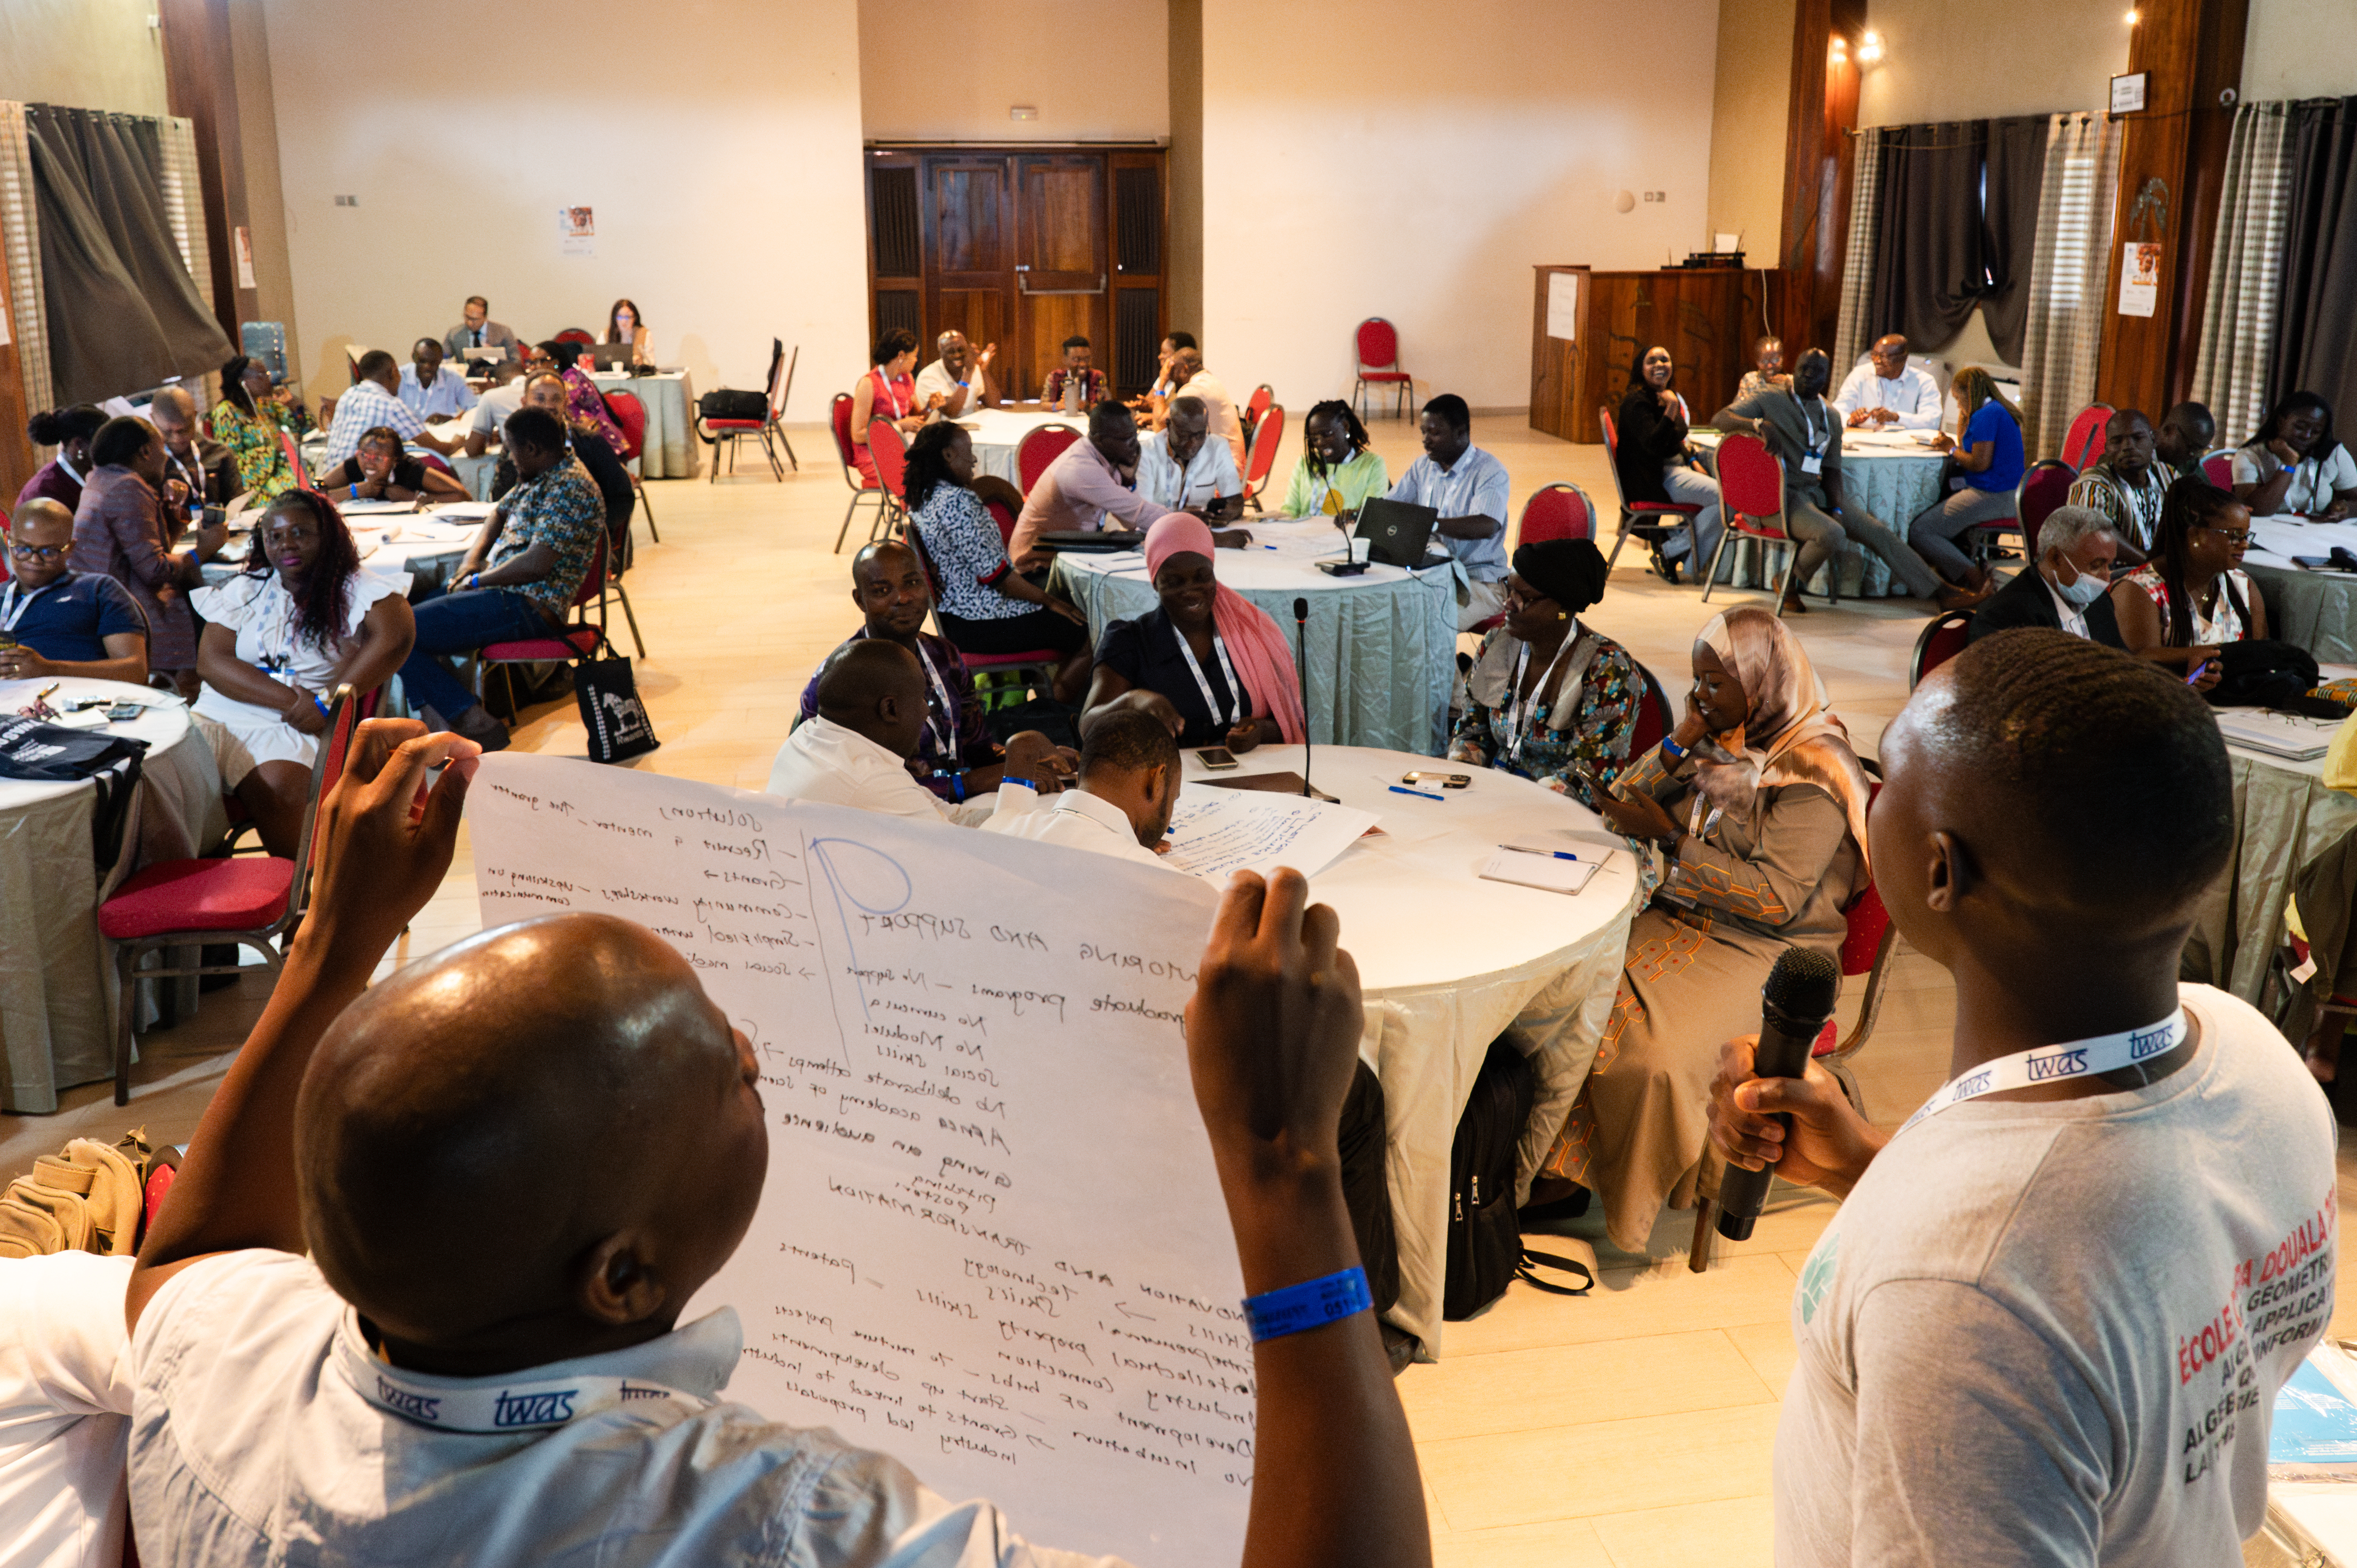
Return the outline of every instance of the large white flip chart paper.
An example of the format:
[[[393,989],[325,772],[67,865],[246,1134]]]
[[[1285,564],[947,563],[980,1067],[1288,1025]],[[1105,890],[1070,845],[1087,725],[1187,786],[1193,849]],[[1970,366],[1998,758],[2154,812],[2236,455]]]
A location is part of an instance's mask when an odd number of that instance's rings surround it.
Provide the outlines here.
[[[737,1254],[687,1313],[734,1306],[747,1346],[728,1394],[781,1423],[830,1427],[849,1442],[890,1453],[948,1498],[989,1497],[1032,1541],[1157,1564],[1233,1564],[1241,1553],[1252,1466],[1253,1369],[1232,1241],[1189,1079],[1180,1023],[1217,897],[1200,881],[1079,851],[565,760],[510,754],[485,757],[467,808],[486,925],[570,909],[618,914],[654,929],[683,953],[762,1057],[770,1157],[760,1210]]]

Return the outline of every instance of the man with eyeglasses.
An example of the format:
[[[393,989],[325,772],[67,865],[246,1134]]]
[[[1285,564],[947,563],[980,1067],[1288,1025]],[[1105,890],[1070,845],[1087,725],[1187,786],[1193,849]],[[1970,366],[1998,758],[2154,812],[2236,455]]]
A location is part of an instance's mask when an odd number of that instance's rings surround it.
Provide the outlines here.
[[[108,575],[70,571],[67,562],[73,529],[72,516],[59,503],[43,497],[22,503],[14,515],[7,553],[11,578],[0,590],[0,681],[72,675],[142,685],[147,678],[147,625],[142,609],[120,583]]]

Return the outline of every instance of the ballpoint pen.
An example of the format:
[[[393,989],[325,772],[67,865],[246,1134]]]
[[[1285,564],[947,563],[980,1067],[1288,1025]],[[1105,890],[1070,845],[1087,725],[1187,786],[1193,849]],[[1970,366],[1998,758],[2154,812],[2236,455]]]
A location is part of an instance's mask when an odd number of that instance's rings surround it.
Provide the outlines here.
[[[1387,786],[1391,792],[1403,794],[1436,801],[1446,801],[1443,795],[1415,789],[1401,785],[1394,784]]]
[[[1499,848],[1528,854],[1544,856],[1565,861],[1579,862],[1583,857],[1569,852],[1531,848],[1520,845],[1501,844]]]

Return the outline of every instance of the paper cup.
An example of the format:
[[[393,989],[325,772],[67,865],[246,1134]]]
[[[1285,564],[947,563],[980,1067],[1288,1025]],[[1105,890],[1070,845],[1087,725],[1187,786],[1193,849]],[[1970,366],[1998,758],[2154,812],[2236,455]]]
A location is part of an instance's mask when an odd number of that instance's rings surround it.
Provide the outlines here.
[[[1352,538],[1349,542],[1351,561],[1357,564],[1369,564],[1372,541],[1362,538]]]

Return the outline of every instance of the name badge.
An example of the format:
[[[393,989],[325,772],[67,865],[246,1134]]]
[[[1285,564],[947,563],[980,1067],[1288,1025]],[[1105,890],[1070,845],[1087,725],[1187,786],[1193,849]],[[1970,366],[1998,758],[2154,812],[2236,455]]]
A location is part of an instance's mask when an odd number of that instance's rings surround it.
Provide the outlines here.
[[[1813,475],[1819,474],[1822,469],[1822,459],[1820,454],[1813,452],[1808,452],[1803,455],[1801,465],[1803,471],[1807,474]]]

